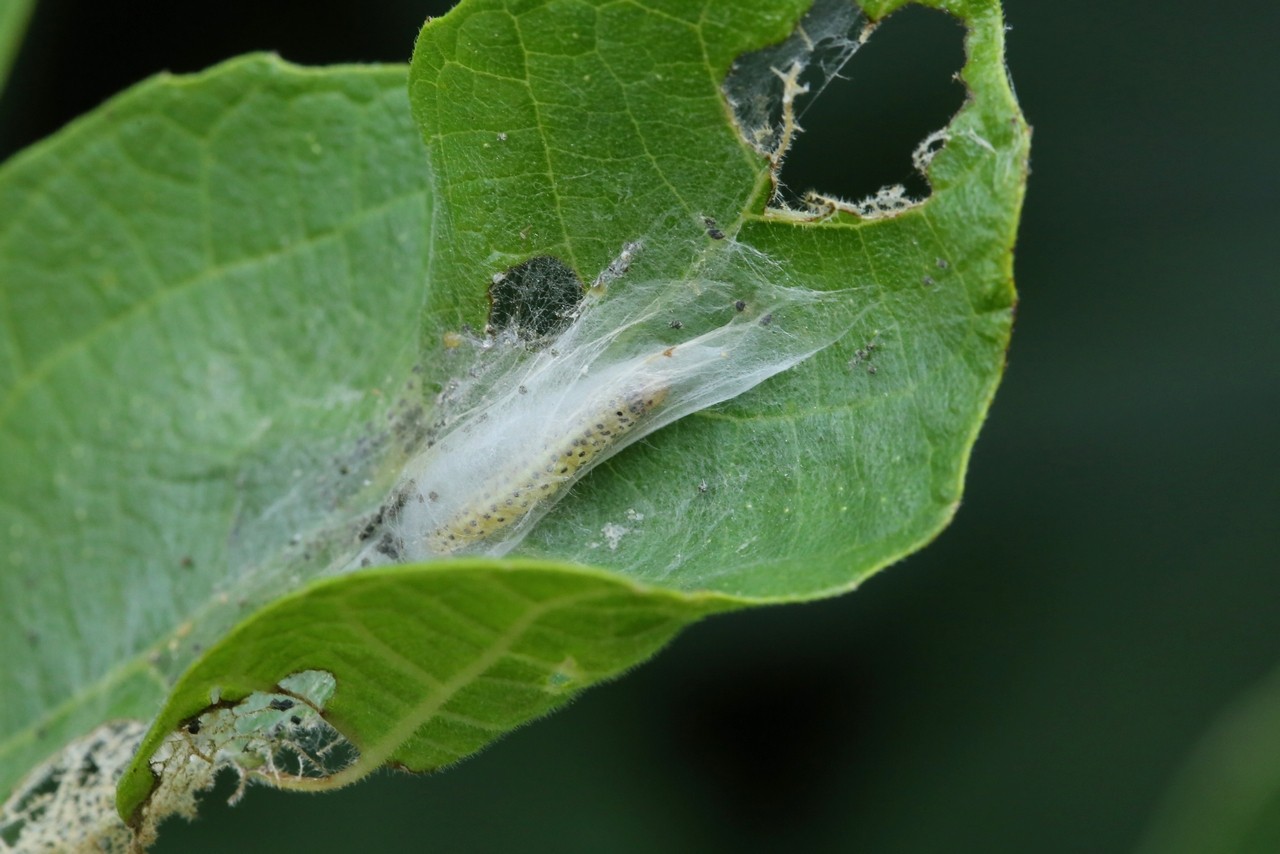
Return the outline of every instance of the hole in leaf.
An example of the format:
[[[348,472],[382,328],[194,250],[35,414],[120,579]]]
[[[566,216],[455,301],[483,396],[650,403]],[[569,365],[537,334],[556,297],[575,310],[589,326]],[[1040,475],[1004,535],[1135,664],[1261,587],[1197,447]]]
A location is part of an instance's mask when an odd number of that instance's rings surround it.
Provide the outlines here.
[[[488,292],[490,304],[488,327],[491,332],[512,329],[520,338],[537,339],[559,332],[569,324],[584,292],[584,286],[574,270],[553,256],[538,256],[494,276]]]
[[[929,134],[944,127],[965,102],[965,87],[955,77],[964,64],[963,26],[946,12],[910,5],[883,22],[816,99],[813,94],[799,102],[799,122],[805,131],[797,136],[782,166],[781,177],[785,201],[792,204],[810,190],[845,199],[862,199],[876,194],[881,188],[901,183],[911,198],[922,199],[930,193],[927,181],[912,165],[912,152]]]

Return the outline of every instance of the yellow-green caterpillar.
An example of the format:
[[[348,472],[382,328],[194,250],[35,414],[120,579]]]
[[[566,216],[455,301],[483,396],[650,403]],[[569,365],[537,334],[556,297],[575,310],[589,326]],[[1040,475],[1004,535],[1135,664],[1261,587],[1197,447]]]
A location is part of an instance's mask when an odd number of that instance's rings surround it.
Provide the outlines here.
[[[512,459],[512,470],[501,472],[476,490],[480,494],[425,536],[425,545],[432,554],[447,555],[475,545],[515,526],[538,507],[555,501],[580,471],[590,467],[595,459],[619,443],[662,404],[668,393],[667,388],[658,387],[629,393],[611,399],[598,411],[584,411],[576,423],[564,425],[564,435],[546,445],[528,460]]]

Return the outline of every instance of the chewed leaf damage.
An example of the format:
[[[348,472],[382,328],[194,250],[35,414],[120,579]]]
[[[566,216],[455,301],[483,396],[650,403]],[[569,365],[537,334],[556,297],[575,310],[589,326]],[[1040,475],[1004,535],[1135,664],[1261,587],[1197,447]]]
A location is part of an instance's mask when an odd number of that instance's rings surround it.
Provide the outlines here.
[[[106,723],[66,745],[64,749],[30,773],[0,808],[0,852],[67,851],[126,852],[133,843],[133,835],[117,816],[113,807],[117,781],[130,762],[147,729],[143,722],[125,720]],[[174,805],[171,811],[194,817],[194,794]]]
[[[256,692],[238,701],[225,701],[213,696],[207,709],[185,720],[152,754],[147,765],[157,783],[149,796],[129,820],[138,841],[144,845],[155,838],[158,825],[172,814],[194,815],[196,794],[211,788],[220,772],[233,772],[240,780],[230,802],[238,802],[249,782],[256,780],[285,788],[323,788],[326,780],[354,763],[359,753],[324,717],[324,708],[337,686],[332,674],[322,671],[301,671],[282,680],[272,692]]]
[[[535,340],[562,331],[572,319],[573,313],[582,297],[584,288],[580,280],[571,268],[559,259],[552,256],[537,256],[502,272],[494,274],[488,290],[490,308],[487,332],[510,331],[522,338]]]
[[[787,197],[795,198],[782,179],[783,165],[801,131],[801,99],[818,97],[873,34],[881,22],[870,20],[851,0],[817,0],[787,40],[737,58],[722,88],[741,137],[768,160],[772,191],[766,215],[770,218],[805,222],[819,220],[845,212],[865,221],[895,216],[923,204],[928,199],[913,196],[903,184],[889,184],[862,199],[850,200],[809,188],[798,194],[799,208],[792,207]],[[928,134],[911,155],[914,168],[927,182],[930,162],[950,137],[944,128]]]
[[[325,780],[355,762],[356,750],[322,715],[337,684],[331,674],[321,671],[301,671],[282,680],[273,692],[258,692],[234,703],[213,698],[206,710],[185,720],[153,753],[147,765],[157,784],[127,826],[115,812],[116,788],[149,729],[140,721],[109,722],[71,744],[31,773],[0,809],[0,851],[55,851],[134,852],[144,850],[156,839],[159,824],[173,815],[195,818],[198,794],[212,788],[219,773],[229,770],[240,778],[231,802],[238,801],[251,779],[292,788],[322,787]]]

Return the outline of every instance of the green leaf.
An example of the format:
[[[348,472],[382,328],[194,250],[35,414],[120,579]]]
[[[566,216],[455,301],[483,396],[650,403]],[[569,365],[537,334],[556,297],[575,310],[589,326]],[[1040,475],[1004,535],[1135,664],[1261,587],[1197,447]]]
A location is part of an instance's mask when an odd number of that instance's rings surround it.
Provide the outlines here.
[[[31,14],[35,5],[35,0],[0,0],[0,89],[2,89],[14,60],[17,54]]]
[[[776,209],[770,158],[745,138],[721,90],[736,61],[756,75],[757,94],[779,100],[783,82],[754,51],[783,42],[799,23],[807,2],[612,3],[468,0],[421,31],[405,97],[402,68],[303,70],[250,56],[193,77],[145,82],[0,171],[0,284],[0,537],[0,649],[10,652],[0,683],[0,790],[72,738],[110,718],[155,719],[119,791],[119,812],[137,821],[159,819],[151,763],[156,748],[201,731],[302,671],[327,671],[337,686],[322,712],[359,757],[328,776],[283,782],[313,788],[348,782],[384,763],[433,770],[650,655],[683,624],[719,609],[836,594],[929,541],[955,512],[969,451],[1000,376],[1012,318],[1011,250],[1026,175],[1027,134],[1003,72],[1003,22],[995,0],[942,4],[968,24],[967,101],[929,165],[930,199],[884,218]],[[712,270],[732,285],[774,276],[778,285],[833,293],[854,326],[837,344],[743,395],[680,420],[601,464],[550,512],[505,562],[475,558],[327,577],[436,425],[435,394],[459,377],[450,347],[486,322],[489,285],[517,264],[552,255],[585,283],[603,275],[632,242],[644,245],[609,292],[652,289],[659,301]],[[902,3],[867,4],[876,20]]]
[[[428,227],[424,161],[409,122],[403,68],[343,68],[306,72],[270,58],[251,57],[191,78],[161,77],[137,87],[48,141],[12,159],[0,175],[0,471],[0,648],[6,652],[0,687],[0,791],[71,738],[112,717],[152,718],[180,669],[253,605],[297,583],[284,577],[251,596],[238,580],[288,545],[297,516],[267,515],[290,490],[305,491],[317,466],[357,485],[367,474],[367,456],[396,438],[388,413],[416,358]],[[322,516],[337,499],[317,491],[298,502]]]

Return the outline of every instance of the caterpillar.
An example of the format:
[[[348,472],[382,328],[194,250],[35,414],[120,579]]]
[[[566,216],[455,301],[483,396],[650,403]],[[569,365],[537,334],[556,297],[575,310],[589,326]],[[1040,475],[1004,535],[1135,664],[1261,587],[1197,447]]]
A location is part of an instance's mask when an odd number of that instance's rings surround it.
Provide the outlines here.
[[[666,400],[669,390],[663,386],[634,391],[609,399],[603,407],[582,412],[576,423],[565,424],[563,439],[545,444],[539,452],[523,464],[517,460],[510,471],[501,472],[477,489],[479,495],[425,536],[426,549],[432,554],[447,555],[472,546],[517,525],[539,506],[554,502],[580,471],[590,466],[597,457],[623,440],[626,435],[635,429]]]

